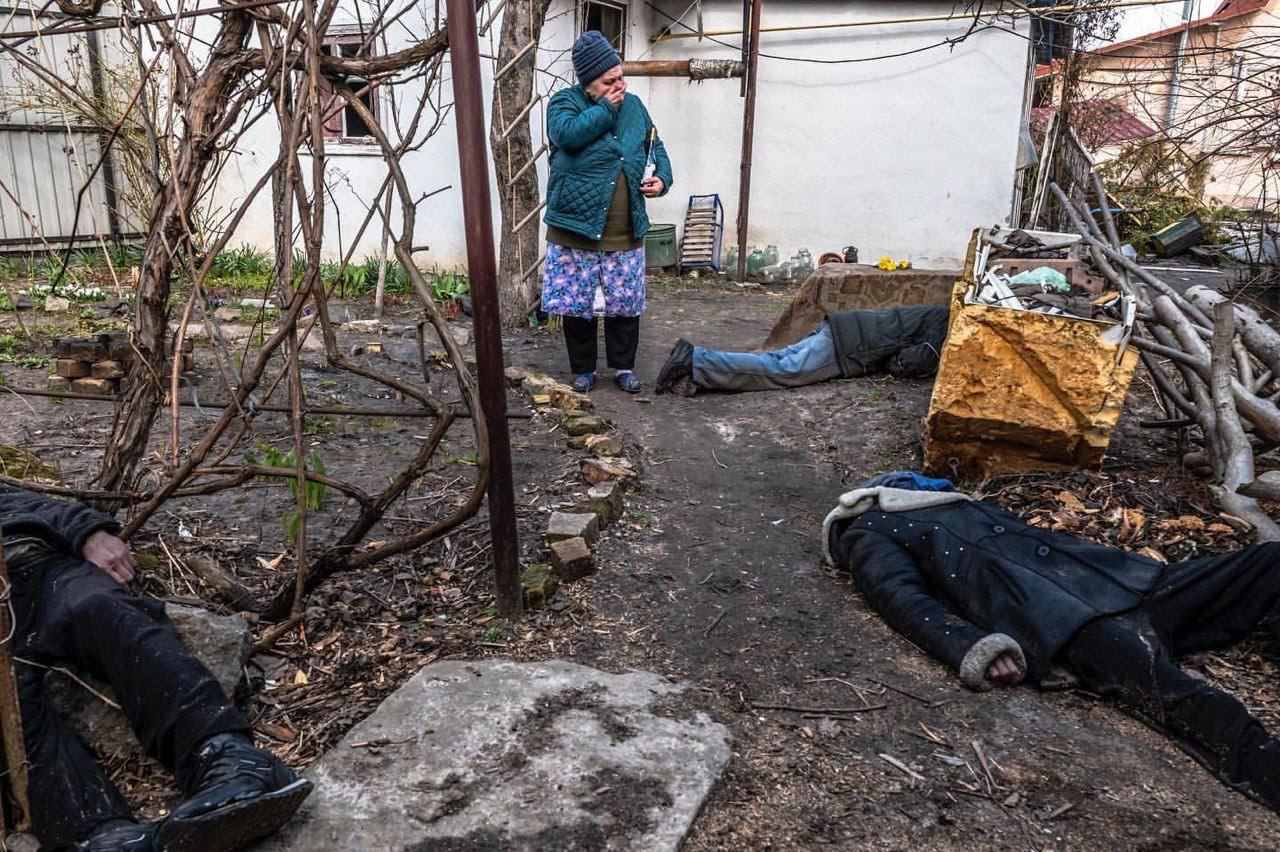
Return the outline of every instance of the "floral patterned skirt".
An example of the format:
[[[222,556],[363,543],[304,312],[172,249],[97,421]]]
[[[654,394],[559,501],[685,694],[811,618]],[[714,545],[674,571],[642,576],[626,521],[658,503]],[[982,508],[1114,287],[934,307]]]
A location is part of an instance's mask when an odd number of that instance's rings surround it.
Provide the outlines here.
[[[645,251],[643,247],[628,251],[598,251],[569,248],[548,242],[542,290],[542,309],[549,314],[591,318],[595,290],[598,285],[604,289],[607,316],[641,316],[645,309]]]

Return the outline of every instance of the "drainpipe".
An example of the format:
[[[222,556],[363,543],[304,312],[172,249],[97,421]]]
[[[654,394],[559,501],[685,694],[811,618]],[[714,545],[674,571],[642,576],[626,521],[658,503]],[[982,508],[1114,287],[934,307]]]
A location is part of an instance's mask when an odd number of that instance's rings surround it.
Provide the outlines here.
[[[1173,60],[1165,121],[1165,130],[1167,136],[1172,129],[1175,121],[1177,104],[1181,82],[1182,65],[1188,44],[1190,31],[1190,24],[1193,13],[1194,0],[1184,0],[1183,15],[1183,28],[1178,37],[1178,43]]]

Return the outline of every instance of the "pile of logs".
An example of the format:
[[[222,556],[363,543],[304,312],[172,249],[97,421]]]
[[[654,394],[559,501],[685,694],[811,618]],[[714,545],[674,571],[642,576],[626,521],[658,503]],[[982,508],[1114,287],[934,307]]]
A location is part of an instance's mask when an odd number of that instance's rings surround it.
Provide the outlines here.
[[[1255,457],[1280,447],[1280,411],[1276,404],[1280,375],[1280,334],[1254,311],[1209,288],[1194,286],[1182,294],[1123,254],[1107,203],[1101,203],[1103,226],[1097,224],[1084,200],[1072,202],[1055,184],[1051,189],[1088,246],[1094,265],[1137,305],[1137,320],[1130,344],[1139,350],[1162,402],[1166,420],[1147,425],[1185,429],[1203,448],[1184,457],[1189,466],[1202,469],[1211,477],[1213,494],[1228,517],[1248,524],[1259,541],[1280,540],[1280,526],[1257,504],[1257,499],[1280,501],[1280,476],[1255,476]],[[1093,180],[1100,200],[1108,197],[1096,175]]]

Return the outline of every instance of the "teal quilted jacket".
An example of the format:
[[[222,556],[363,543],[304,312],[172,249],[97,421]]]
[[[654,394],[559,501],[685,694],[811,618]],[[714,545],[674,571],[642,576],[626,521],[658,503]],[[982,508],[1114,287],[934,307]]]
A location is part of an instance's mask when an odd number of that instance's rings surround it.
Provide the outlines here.
[[[547,118],[550,141],[550,171],[545,222],[594,240],[601,238],[620,168],[625,173],[629,191],[633,234],[638,239],[646,233],[650,225],[640,187],[646,163],[646,141],[653,123],[641,99],[627,93],[620,108],[604,100],[592,104],[581,86],[574,86],[554,94],[548,106]],[[661,140],[655,137],[656,176],[663,180],[666,193],[673,181],[670,162]]]

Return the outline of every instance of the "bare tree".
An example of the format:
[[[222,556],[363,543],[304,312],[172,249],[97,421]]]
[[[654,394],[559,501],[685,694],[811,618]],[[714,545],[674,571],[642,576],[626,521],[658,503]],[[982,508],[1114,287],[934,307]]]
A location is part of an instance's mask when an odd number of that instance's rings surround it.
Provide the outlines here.
[[[365,49],[418,7],[410,0],[378,6],[356,56],[330,53],[326,38],[338,0],[263,1],[174,13],[142,0],[139,8],[127,8],[122,39],[160,47],[110,136],[127,127],[153,133],[160,155],[137,283],[131,341],[137,353],[118,402],[96,490],[57,489],[130,509],[124,535],[133,535],[171,498],[213,493],[263,479],[294,483],[297,538],[293,564],[269,601],[241,603],[280,623],[261,640],[268,644],[300,619],[306,594],[335,572],[368,565],[422,545],[473,517],[483,498],[490,454],[473,378],[412,256],[417,203],[399,161],[439,128],[445,110],[437,95],[447,42],[443,26],[404,49],[378,56]],[[388,172],[339,262],[343,268],[375,216],[382,228],[393,228],[380,200],[387,192],[399,205],[399,223],[391,241],[394,255],[406,270],[423,310],[419,331],[422,384],[395,377],[347,355],[339,347],[328,307],[329,292],[321,275],[323,254],[333,248],[325,233],[325,123],[343,108],[356,112],[375,139]],[[304,431],[308,405],[300,371],[302,345],[312,334],[321,337],[327,363],[394,391],[434,422],[409,462],[376,494],[307,466]],[[227,352],[215,320],[206,312],[205,284],[215,257],[224,248],[256,197],[270,186],[275,233],[275,294],[280,322],[238,369],[225,354],[216,357],[224,402],[213,421],[183,422],[179,357],[166,362],[166,352],[178,351],[194,322]],[[358,547],[387,511],[422,476],[452,425],[469,421],[477,451],[475,476],[432,522],[370,547]],[[262,120],[279,131],[278,155],[214,232],[199,226],[199,210],[227,156],[248,127]],[[227,461],[271,409],[288,412],[294,452],[292,468]],[[334,489],[354,501],[359,509],[347,528],[323,549],[310,548],[307,537],[308,483]],[[422,330],[434,326],[462,395],[461,405],[444,402],[433,390]],[[369,91],[413,83],[418,93],[412,108],[396,115],[392,133],[367,104]],[[66,100],[84,94],[24,52],[21,38],[0,39],[0,50]],[[167,406],[170,423],[170,457],[160,466],[148,453],[158,414]],[[164,74],[164,105],[145,116],[136,107],[154,75]],[[64,18],[47,31],[120,25]],[[210,37],[197,36],[191,19],[212,16]],[[171,328],[173,297],[185,296],[180,316]],[[271,402],[282,386],[287,405]]]
[[[540,190],[536,162],[545,150],[533,152],[529,118],[540,108],[541,94],[534,95],[538,45],[550,0],[513,0],[504,7],[494,84],[491,147],[501,208],[501,232],[498,279],[503,322],[510,326],[523,326],[532,305],[534,277],[542,254],[539,231]]]

